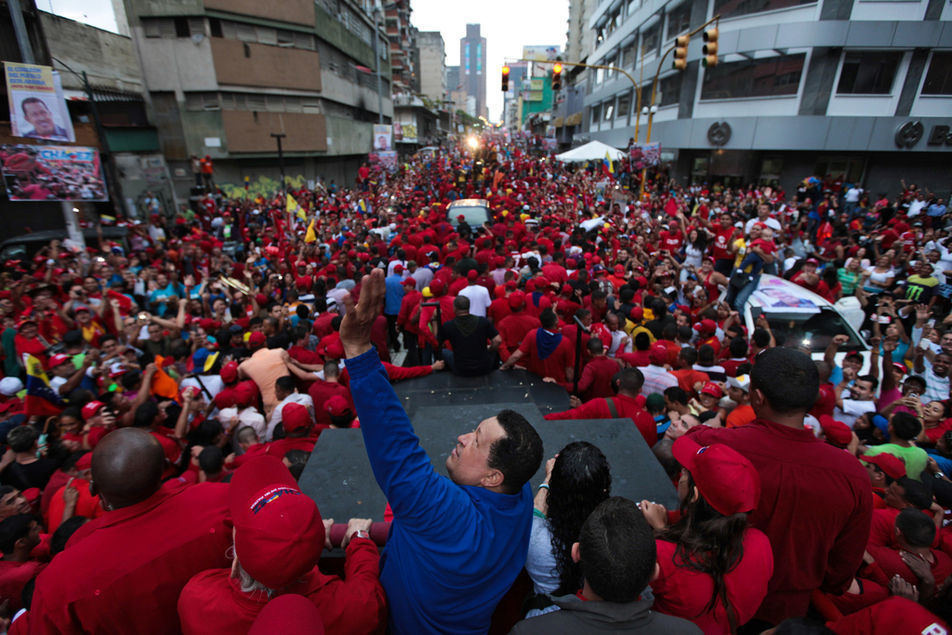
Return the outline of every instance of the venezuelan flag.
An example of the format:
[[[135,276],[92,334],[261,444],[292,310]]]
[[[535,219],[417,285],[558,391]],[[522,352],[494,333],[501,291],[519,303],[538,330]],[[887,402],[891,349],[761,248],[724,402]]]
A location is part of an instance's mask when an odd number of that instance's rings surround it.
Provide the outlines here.
[[[367,214],[368,208],[366,202],[362,199],[360,199],[358,203],[358,207],[359,211],[363,214]]]
[[[614,173],[612,161],[610,155],[608,151],[606,152],[605,158],[603,162],[603,167],[607,173],[612,174]]]
[[[306,212],[290,194],[286,194],[286,210],[289,215],[296,215],[301,220],[306,220]]]
[[[60,414],[65,405],[61,397],[51,386],[47,377],[41,361],[33,355],[25,353],[23,357],[24,366],[27,372],[25,407],[25,414],[29,416],[48,416]]]

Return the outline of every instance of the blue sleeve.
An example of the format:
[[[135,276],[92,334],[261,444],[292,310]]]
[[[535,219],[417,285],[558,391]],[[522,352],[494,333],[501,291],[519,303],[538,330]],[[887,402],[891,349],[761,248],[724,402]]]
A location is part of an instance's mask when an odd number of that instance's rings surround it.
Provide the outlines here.
[[[459,520],[452,508],[468,499],[465,493],[446,478],[436,473],[427,454],[422,448],[409,419],[391,385],[375,350],[371,350],[347,361],[347,369],[350,376],[350,389],[356,408],[366,449],[376,481],[386,496],[396,518],[406,525],[420,529],[446,529]]]

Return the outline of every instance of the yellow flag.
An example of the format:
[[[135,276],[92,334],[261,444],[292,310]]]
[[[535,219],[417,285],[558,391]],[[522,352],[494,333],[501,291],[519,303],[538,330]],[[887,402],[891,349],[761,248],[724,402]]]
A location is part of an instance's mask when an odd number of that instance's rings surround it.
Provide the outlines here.
[[[306,220],[306,214],[304,210],[290,194],[286,194],[286,210],[289,215],[296,215],[301,220]]]
[[[317,239],[315,230],[314,229],[315,219],[312,219],[306,231],[305,238],[304,237],[305,243],[309,243],[316,242]]]

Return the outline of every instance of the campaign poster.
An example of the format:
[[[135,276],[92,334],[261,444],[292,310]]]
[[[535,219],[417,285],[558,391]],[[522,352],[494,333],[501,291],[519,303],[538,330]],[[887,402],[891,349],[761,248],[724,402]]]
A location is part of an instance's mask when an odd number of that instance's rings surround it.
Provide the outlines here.
[[[654,167],[660,164],[661,153],[660,142],[646,144],[633,144],[630,148],[630,161],[632,169],[639,170],[650,167]]]
[[[75,142],[75,134],[63,94],[59,74],[53,71],[51,67],[39,65],[4,62],[7,91],[9,95],[11,131],[13,136],[65,142]]]
[[[71,146],[11,144],[0,146],[0,166],[10,201],[56,200],[61,201],[108,201],[108,195],[98,151],[92,147]]]
[[[392,136],[392,129],[390,125],[382,124],[373,124],[373,149],[376,151],[389,151],[393,149]]]
[[[378,153],[380,163],[388,172],[392,173],[397,170],[397,162],[398,160],[396,151],[386,151]]]

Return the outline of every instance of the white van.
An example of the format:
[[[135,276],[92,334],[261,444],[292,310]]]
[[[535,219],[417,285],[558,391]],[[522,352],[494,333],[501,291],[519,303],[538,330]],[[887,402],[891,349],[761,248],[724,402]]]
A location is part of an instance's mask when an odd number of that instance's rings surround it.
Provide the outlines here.
[[[753,332],[757,318],[764,314],[779,346],[809,349],[814,360],[822,360],[826,349],[835,335],[841,334],[849,336],[849,341],[840,347],[836,359],[837,365],[842,365],[842,360],[849,352],[859,352],[865,361],[862,373],[868,372],[871,348],[860,332],[865,315],[856,297],[844,297],[834,305],[822,297],[784,278],[764,274],[743,309],[742,317],[749,333]]]

